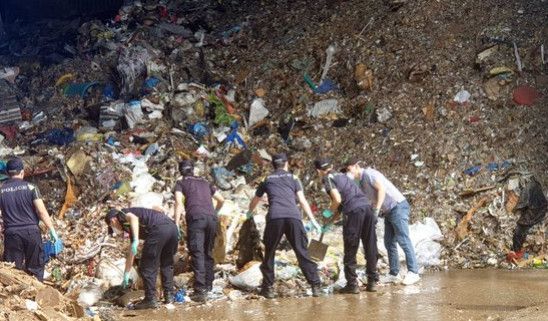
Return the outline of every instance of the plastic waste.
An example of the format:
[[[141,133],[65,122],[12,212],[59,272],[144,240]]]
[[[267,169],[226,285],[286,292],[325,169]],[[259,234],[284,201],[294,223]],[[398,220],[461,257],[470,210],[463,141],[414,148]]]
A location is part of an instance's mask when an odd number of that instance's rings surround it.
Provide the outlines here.
[[[226,139],[226,144],[229,146],[235,146],[242,147],[246,149],[247,149],[247,147],[243,139],[239,133],[238,132],[238,124],[235,120],[230,126],[231,130],[229,134]]]
[[[184,303],[186,300],[186,290],[184,289],[180,289],[175,293],[174,298],[175,302],[180,303]]]
[[[264,119],[269,113],[269,110],[265,107],[265,103],[263,99],[261,98],[256,98],[258,99],[254,99],[251,105],[250,110],[248,125],[250,127]]]
[[[104,291],[102,287],[103,281],[98,279],[93,279],[84,286],[82,288],[79,293],[77,301],[82,307],[87,308],[93,306],[100,301],[103,295]]]
[[[163,195],[159,193],[151,192],[147,192],[149,193],[140,194],[135,197],[131,200],[131,207],[141,207],[153,209],[156,208],[162,208],[163,204]]]
[[[205,137],[209,135],[209,132],[206,124],[204,123],[199,122],[194,124],[188,125],[188,129],[187,127],[188,132],[198,139],[200,141],[204,139]]]
[[[471,176],[473,176],[480,172],[480,171],[482,167],[481,165],[477,165],[466,169],[465,171],[464,169],[464,174]]]
[[[133,100],[126,104],[124,110],[124,115],[129,128],[134,128],[136,124],[140,123],[143,119],[144,115],[141,108],[141,102],[138,100]]]
[[[59,128],[55,128],[44,132],[38,136],[35,142],[40,143],[47,143],[53,145],[64,146],[69,144],[73,142],[75,138],[73,129],[66,127],[61,129]]]
[[[63,251],[64,247],[63,243],[61,239],[57,239],[55,243],[49,240],[44,242],[43,244],[44,258],[47,263],[51,257],[54,257],[58,255]]]
[[[222,189],[223,190],[228,190],[232,187],[228,180],[229,180],[234,176],[234,172],[228,170],[224,167],[215,167],[217,168],[213,168],[213,176],[218,187]]]
[[[309,112],[309,115],[313,117],[317,117],[330,113],[340,113],[342,112],[339,106],[338,105],[338,101],[335,99],[327,99],[316,103],[313,107]]]
[[[260,286],[262,279],[262,274],[260,268],[260,262],[253,262],[246,270],[242,272],[235,276],[229,276],[229,282],[234,286],[243,290],[252,290]]]
[[[423,221],[412,224],[409,228],[410,238],[414,246],[417,260],[419,266],[440,266],[440,258],[442,247],[438,242],[444,238],[442,233],[438,225],[433,218],[426,217]]]
[[[90,82],[86,83],[82,83],[76,84],[75,83],[67,85],[63,90],[63,94],[68,97],[72,97],[76,96],[85,97],[90,89],[95,86],[96,86],[100,83],[97,82]]]
[[[147,49],[140,46],[133,46],[126,49],[122,49],[118,61],[117,70],[123,82],[121,93],[120,91],[121,96],[136,96],[147,72],[146,62],[152,58]]]
[[[456,94],[453,100],[458,103],[461,104],[463,104],[469,101],[471,94],[467,91],[463,89]]]

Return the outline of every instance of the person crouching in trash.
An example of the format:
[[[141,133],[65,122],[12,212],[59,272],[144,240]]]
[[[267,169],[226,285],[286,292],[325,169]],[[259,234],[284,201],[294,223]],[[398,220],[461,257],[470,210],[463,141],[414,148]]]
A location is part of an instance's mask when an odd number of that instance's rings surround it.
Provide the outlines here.
[[[139,239],[144,240],[139,268],[139,273],[143,280],[146,298],[134,305],[134,309],[149,309],[158,307],[156,292],[156,280],[159,266],[164,293],[164,304],[173,303],[173,272],[174,258],[178,245],[178,232],[175,223],[166,215],[159,211],[146,208],[134,207],[120,209],[110,209],[105,218],[106,223],[109,227],[109,234],[113,233],[113,229],[120,231],[119,235],[123,235],[122,231],[130,234],[130,246],[127,256],[122,287],[127,288],[130,282],[129,275],[135,257],[138,251]]]

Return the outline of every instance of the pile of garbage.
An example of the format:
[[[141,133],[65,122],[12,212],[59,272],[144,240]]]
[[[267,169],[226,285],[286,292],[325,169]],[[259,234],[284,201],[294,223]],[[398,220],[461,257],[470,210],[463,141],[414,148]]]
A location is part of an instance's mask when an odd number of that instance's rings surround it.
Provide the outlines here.
[[[102,217],[110,205],[164,204],[168,215],[173,215],[173,188],[178,175],[177,163],[183,159],[195,159],[198,173],[212,179],[228,201],[220,213],[222,220],[216,251],[217,270],[213,293],[220,297],[239,299],[260,282],[258,238],[263,231],[265,208],[259,210],[253,242],[238,243],[246,209],[257,183],[270,171],[269,159],[272,152],[288,152],[292,169],[302,180],[317,217],[328,204],[310,163],[320,154],[334,158],[338,164],[355,155],[387,175],[404,193],[412,205],[411,234],[421,266],[469,268],[504,265],[504,254],[508,251],[517,216],[511,211],[520,191],[519,180],[533,174],[547,187],[545,100],[547,84],[544,41],[547,30],[535,4],[501,4],[495,1],[473,2],[386,1],[382,2],[344,1],[334,7],[328,0],[320,0],[315,11],[303,2],[267,2],[247,6],[247,1],[164,1],[133,2],[121,8],[118,15],[107,21],[75,21],[59,30],[54,23],[20,29],[24,34],[12,36],[0,50],[0,158],[21,155],[27,166],[27,179],[38,185],[65,245],[65,251],[47,264],[47,279],[85,308],[98,306],[107,290],[121,283],[124,241],[108,237]],[[341,227],[335,227],[323,240],[330,245],[326,259],[319,264],[322,276],[331,289],[343,282]],[[306,287],[290,248],[286,244],[276,258],[277,277],[289,296]],[[533,254],[546,252],[546,227],[541,225],[532,230],[527,247]],[[191,283],[187,255],[183,253],[177,263],[177,286],[184,289]],[[377,226],[382,269],[386,268],[382,220]],[[465,8],[470,13],[469,25],[451,17]],[[46,45],[42,33],[55,37],[48,26],[58,31],[55,46]],[[317,21],[322,26],[311,28],[306,21]],[[45,43],[23,41],[29,37]],[[496,11],[486,19],[485,11]]]

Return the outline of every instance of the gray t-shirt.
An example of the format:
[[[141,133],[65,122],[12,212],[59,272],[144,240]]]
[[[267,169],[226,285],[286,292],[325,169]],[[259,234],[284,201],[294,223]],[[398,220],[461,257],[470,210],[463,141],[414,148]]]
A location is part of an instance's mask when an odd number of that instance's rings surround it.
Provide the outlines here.
[[[373,206],[377,205],[376,204],[376,200],[377,192],[373,185],[376,181],[377,182],[381,183],[385,188],[386,195],[383,203],[381,207],[381,210],[386,213],[392,209],[399,203],[405,200],[405,198],[401,192],[380,172],[372,168],[368,167],[361,172],[359,184],[362,190]]]

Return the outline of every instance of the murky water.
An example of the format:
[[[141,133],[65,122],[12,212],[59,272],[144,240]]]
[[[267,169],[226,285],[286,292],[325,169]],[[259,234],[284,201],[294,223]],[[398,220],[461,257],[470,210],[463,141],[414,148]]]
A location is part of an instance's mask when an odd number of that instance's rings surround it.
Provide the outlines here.
[[[276,320],[284,321],[297,320],[331,321],[346,320],[499,320],[507,319],[526,320],[548,320],[548,270],[509,271],[499,270],[457,270],[459,271],[433,272],[425,274],[421,282],[416,285],[406,287],[390,285],[380,287],[377,293],[362,292],[358,295],[334,295],[318,298],[308,297],[291,299],[223,301],[218,301],[196,306],[188,304],[179,305],[176,310],[170,311],[164,308],[153,311],[125,311],[119,315],[121,320],[147,321],[158,320]]]

